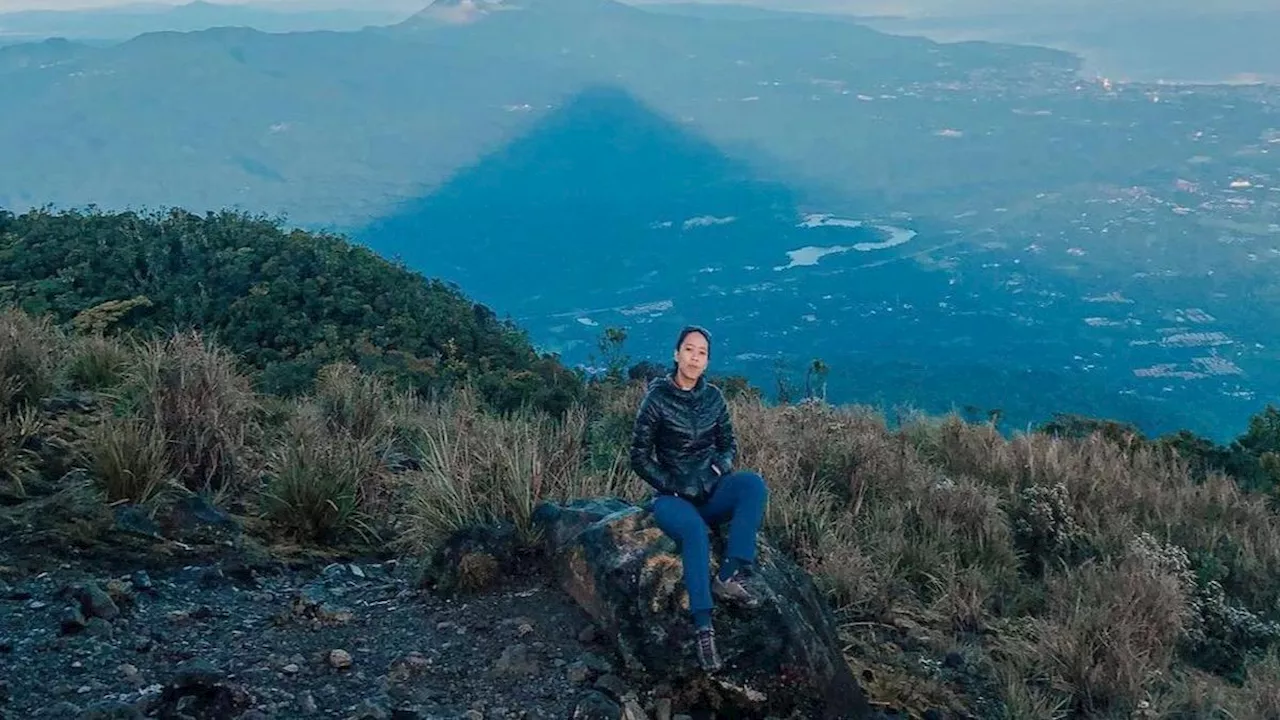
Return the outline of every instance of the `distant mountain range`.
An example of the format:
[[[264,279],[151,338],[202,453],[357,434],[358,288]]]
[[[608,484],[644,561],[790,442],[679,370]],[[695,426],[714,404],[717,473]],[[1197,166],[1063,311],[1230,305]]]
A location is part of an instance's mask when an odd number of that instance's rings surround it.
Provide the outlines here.
[[[956,184],[940,174],[951,162],[964,163],[988,141],[978,136],[960,145],[933,134],[962,119],[928,99],[981,75],[1017,84],[1038,73],[1071,74],[1073,59],[1062,53],[979,44],[951,45],[887,36],[841,19],[781,16],[768,20],[716,20],[644,11],[607,0],[530,0],[516,4],[481,3],[472,22],[455,23],[457,5],[440,2],[396,25],[359,31],[274,34],[228,26],[193,33],[152,32],[108,48],[56,41],[0,48],[0,81],[6,86],[6,111],[0,118],[0,206],[96,203],[109,206],[167,203],[198,209],[231,205],[277,213],[304,224],[358,225],[435,186],[488,151],[519,135],[541,116],[588,84],[615,83],[669,117],[691,124],[714,144],[768,172],[789,174],[816,191],[828,186],[836,196],[882,193],[904,197]],[[983,185],[1021,184],[1058,164],[1026,158],[1027,165],[995,167]],[[900,103],[869,104],[855,98],[905,94]]]
[[[250,4],[221,4],[196,0],[182,5],[132,4],[91,9],[17,11],[0,14],[0,43],[59,37],[69,39],[98,42],[125,40],[144,33],[167,31],[188,32],[228,26],[249,27],[265,32],[283,32],[333,30],[355,30],[367,26],[387,25],[403,20],[408,13],[375,8],[317,8],[302,6],[261,6]]]
[[[1110,8],[1092,12],[1073,3],[1065,3],[1057,9],[1034,11],[1023,8],[1004,14],[958,14],[951,16],[914,18],[866,18],[867,25],[889,32],[927,36],[941,41],[978,40],[1043,45],[1081,54],[1086,72],[1118,80],[1173,83],[1280,82],[1280,47],[1274,39],[1280,35],[1280,5],[1249,10],[1222,8],[1210,3],[1194,10],[1167,7],[1166,3],[1144,3],[1138,8]]]

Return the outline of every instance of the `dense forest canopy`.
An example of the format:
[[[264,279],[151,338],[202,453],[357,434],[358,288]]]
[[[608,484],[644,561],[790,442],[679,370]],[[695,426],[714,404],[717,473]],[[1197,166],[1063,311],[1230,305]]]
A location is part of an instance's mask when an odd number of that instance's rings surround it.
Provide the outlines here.
[[[566,407],[582,394],[582,379],[555,358],[538,354],[523,331],[446,283],[426,278],[335,235],[285,229],[276,221],[227,211],[201,216],[175,208],[164,212],[103,212],[93,209],[55,212],[40,210],[18,215],[0,210],[0,301],[86,329],[104,331],[168,332],[180,328],[200,329],[239,354],[257,373],[260,390],[288,395],[307,389],[321,366],[343,360],[370,371],[388,371],[418,390],[441,391],[464,380],[472,382],[500,410],[530,405],[555,412]]]

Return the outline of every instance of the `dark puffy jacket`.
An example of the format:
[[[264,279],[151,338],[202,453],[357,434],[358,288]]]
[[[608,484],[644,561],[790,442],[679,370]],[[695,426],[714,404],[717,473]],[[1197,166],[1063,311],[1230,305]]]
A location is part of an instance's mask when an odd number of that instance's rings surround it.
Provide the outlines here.
[[[737,444],[726,402],[720,389],[701,378],[692,390],[681,390],[668,375],[651,380],[636,416],[631,444],[630,459],[633,470],[660,494],[675,494],[693,501],[703,501],[709,496],[720,476],[731,472],[737,452]]]

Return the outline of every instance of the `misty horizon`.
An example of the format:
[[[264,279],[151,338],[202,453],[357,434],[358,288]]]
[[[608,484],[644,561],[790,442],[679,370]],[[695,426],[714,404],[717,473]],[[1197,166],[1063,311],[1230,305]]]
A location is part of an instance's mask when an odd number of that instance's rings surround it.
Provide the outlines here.
[[[1008,0],[786,0],[619,0],[638,7],[700,5],[712,11],[731,6],[776,11],[846,15],[885,33],[924,37],[939,43],[981,41],[1047,47],[1081,57],[1081,75],[1104,77],[1117,81],[1184,83],[1248,83],[1280,81],[1280,46],[1268,40],[1280,32],[1280,10],[1264,0],[1227,0],[1210,11],[1197,3],[1175,0],[1156,10],[1138,1],[1107,2],[1089,0],[1066,7],[1041,0],[1014,3]],[[104,41],[118,40],[154,30],[192,31],[206,28],[190,18],[180,26],[165,26],[163,19],[170,10],[194,4],[188,0],[0,0],[0,45],[52,37]],[[431,4],[429,0],[373,0],[357,3],[346,0],[218,0],[201,6],[225,6],[224,13],[270,12],[275,20],[232,17],[208,22],[254,26],[269,32],[324,30],[350,30],[398,23]],[[118,17],[132,14],[132,23],[114,32],[92,20],[75,25],[75,18],[104,11]],[[63,19],[45,14],[34,21],[29,11],[64,13]],[[18,12],[28,12],[24,23],[15,21]]]

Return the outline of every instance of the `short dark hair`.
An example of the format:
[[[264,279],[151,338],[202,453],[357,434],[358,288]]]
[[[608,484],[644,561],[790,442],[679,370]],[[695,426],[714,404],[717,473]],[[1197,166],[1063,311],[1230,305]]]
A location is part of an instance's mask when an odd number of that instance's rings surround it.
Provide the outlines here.
[[[679,350],[684,341],[689,334],[696,332],[702,335],[706,339],[708,346],[708,352],[709,354],[712,337],[710,332],[702,326],[694,325],[688,325],[682,329],[677,338],[674,349]]]

